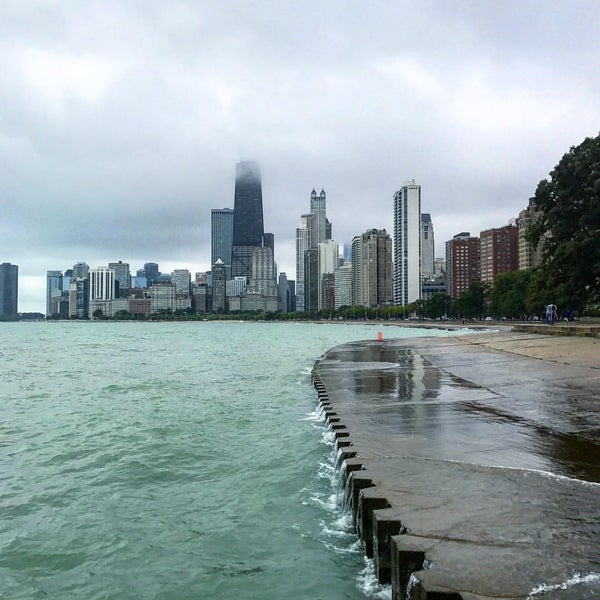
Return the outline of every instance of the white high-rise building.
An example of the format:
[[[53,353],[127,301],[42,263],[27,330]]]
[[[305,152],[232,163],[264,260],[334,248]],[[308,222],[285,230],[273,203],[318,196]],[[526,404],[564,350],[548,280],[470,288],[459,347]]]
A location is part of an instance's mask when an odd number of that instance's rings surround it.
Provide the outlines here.
[[[405,306],[420,299],[421,295],[421,187],[413,180],[404,183],[403,187],[394,194],[394,305]]]
[[[95,300],[111,300],[115,298],[115,287],[116,278],[114,269],[107,267],[99,267],[89,270],[90,284],[90,301]]]
[[[358,306],[362,305],[362,295],[363,283],[362,279],[363,275],[362,262],[362,235],[358,235],[353,238],[351,248],[352,279],[351,294],[352,299],[351,306]]]
[[[352,306],[352,266],[349,261],[345,261],[334,273],[335,277],[335,306],[336,310],[343,306]]]
[[[115,311],[120,309],[114,306],[116,295],[116,275],[114,269],[107,267],[99,267],[89,270],[89,298],[88,315],[92,318],[96,318],[97,314],[102,314],[106,316],[113,316]],[[126,304],[124,310],[127,310]]]

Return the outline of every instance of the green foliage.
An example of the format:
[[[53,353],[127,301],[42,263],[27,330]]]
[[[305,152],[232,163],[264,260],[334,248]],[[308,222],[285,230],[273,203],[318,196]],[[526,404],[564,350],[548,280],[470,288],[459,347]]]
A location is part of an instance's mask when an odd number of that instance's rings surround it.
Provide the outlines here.
[[[594,138],[586,138],[580,145],[569,150],[550,174],[550,180],[542,180],[537,187],[534,200],[542,214],[529,235],[534,244],[542,243],[542,257],[541,274],[532,280],[531,301],[547,297],[548,292],[552,292],[551,302],[568,309],[579,310],[600,303],[600,135]]]
[[[115,312],[114,317],[115,320],[130,320],[132,319],[132,315],[126,310],[119,310]]]
[[[454,302],[454,309],[457,315],[461,318],[483,318],[485,304],[487,296],[487,287],[479,282],[472,282],[467,290],[462,293]]]
[[[450,296],[444,293],[436,293],[429,298],[425,303],[424,309],[426,317],[436,319],[447,316],[452,304],[452,300]]]
[[[509,271],[499,274],[495,279],[489,295],[490,303],[489,309],[492,315],[496,317],[520,318],[525,314],[529,312],[526,301],[530,282],[532,275],[531,271],[522,270],[517,271]]]

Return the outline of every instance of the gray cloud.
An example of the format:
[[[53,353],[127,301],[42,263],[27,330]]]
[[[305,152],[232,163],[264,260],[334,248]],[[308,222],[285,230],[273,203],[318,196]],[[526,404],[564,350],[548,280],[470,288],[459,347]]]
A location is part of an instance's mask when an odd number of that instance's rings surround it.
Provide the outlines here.
[[[186,265],[193,271],[210,267],[210,208],[232,206],[235,162],[255,158],[262,165],[265,227],[276,234],[276,258],[281,269],[294,276],[294,236],[300,213],[307,212],[311,188],[326,188],[335,238],[342,244],[368,227],[392,227],[392,193],[411,177],[422,185],[423,210],[432,214],[438,248],[455,233],[501,225],[514,217],[567,149],[600,130],[600,5],[595,0],[539,2],[264,2],[95,2],[45,1],[23,3],[9,0],[0,6],[0,165],[0,259],[19,264],[22,281],[19,310],[44,310],[45,270],[67,268],[80,259],[94,265],[122,259],[135,268],[152,259],[165,270]]]

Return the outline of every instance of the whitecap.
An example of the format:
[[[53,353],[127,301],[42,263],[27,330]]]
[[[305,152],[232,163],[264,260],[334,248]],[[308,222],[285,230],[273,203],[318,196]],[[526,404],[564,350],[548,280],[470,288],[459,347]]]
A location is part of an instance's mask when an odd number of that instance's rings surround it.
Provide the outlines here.
[[[357,586],[359,589],[366,597],[379,600],[391,600],[392,596],[392,590],[390,585],[382,585],[378,582],[374,566],[374,560],[364,557],[365,567],[358,573],[356,580]]]
[[[336,554],[341,555],[356,555],[362,552],[362,544],[357,541],[347,546],[338,546],[326,540],[320,540],[323,545]]]
[[[600,482],[596,482],[579,479],[558,474],[546,470],[523,467],[518,467],[480,463],[474,463],[449,459],[443,459],[421,456],[420,459],[426,461],[444,462],[452,464],[469,465],[489,469],[520,472],[526,475],[531,474],[540,476],[549,479],[562,482],[575,483],[579,484],[585,487],[600,487]]]
[[[333,447],[335,440],[335,435],[333,431],[327,430],[323,432],[322,437],[322,443],[326,444]]]
[[[314,411],[307,413],[305,417],[298,419],[301,421],[310,421],[314,422],[322,420],[320,416],[317,411]]]
[[[600,573],[590,573],[586,575],[581,575],[580,573],[576,573],[564,581],[558,584],[542,584],[532,589],[527,598],[528,600],[535,597],[544,595],[546,593],[561,590],[567,590],[577,585],[585,583],[596,583],[600,582]]]

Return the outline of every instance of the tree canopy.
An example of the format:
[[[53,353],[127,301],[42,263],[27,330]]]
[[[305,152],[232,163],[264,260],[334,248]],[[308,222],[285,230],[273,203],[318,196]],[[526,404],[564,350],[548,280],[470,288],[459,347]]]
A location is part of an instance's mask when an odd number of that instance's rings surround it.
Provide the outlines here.
[[[529,312],[526,302],[528,289],[531,278],[531,272],[528,270],[519,270],[515,271],[507,271],[499,274],[494,280],[490,293],[490,310],[493,315],[497,317],[520,318],[524,315]]]
[[[534,244],[542,244],[541,277],[537,277],[533,283],[538,287],[538,296],[543,297],[553,296],[554,302],[568,308],[579,310],[598,303],[600,299],[600,135],[594,138],[587,138],[578,146],[572,147],[550,173],[550,179],[542,180],[538,185],[533,199],[541,214],[531,231],[530,238]]]

